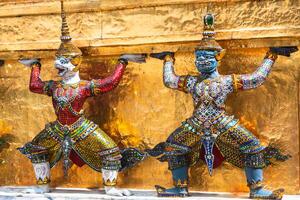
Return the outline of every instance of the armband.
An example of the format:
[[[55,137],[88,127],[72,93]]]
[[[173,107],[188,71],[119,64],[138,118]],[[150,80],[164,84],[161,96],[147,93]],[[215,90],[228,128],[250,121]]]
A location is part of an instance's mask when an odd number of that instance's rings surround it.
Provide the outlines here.
[[[234,91],[237,92],[238,90],[243,88],[243,85],[241,79],[240,81],[240,76],[235,74],[232,74],[233,86]]]
[[[44,86],[43,89],[44,94],[48,94],[46,95],[51,96],[51,91],[54,81],[52,80],[48,81],[47,81]]]
[[[186,93],[188,92],[188,90],[186,86],[187,86],[187,80],[188,76],[180,76],[178,82],[178,90],[182,91]]]

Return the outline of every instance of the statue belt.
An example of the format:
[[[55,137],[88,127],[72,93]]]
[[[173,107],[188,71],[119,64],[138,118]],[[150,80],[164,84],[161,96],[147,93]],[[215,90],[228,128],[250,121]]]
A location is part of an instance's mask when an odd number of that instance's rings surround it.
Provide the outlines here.
[[[71,141],[75,143],[79,141],[80,140],[82,140],[91,133],[93,133],[98,127],[96,124],[89,120],[83,117],[80,117],[77,121],[70,125],[64,125],[62,124],[57,120],[46,125],[46,131],[55,139],[60,142],[64,140],[67,137],[71,138]]]
[[[61,130],[69,131],[72,132],[74,131],[81,126],[82,126],[83,122],[84,123],[86,119],[85,117],[81,117],[78,119],[73,124],[69,125],[65,125],[61,124],[57,119],[54,123],[55,123],[55,125],[59,126]]]
[[[184,122],[184,127],[193,132],[196,134],[200,135],[200,140],[202,145],[203,145],[205,153],[204,154],[205,161],[210,175],[212,175],[214,164],[214,157],[213,150],[215,143],[216,139],[219,135],[228,131],[232,128],[234,127],[238,124],[238,120],[234,119],[234,118],[235,117],[226,115],[224,111],[222,113],[215,117],[215,118],[204,120],[200,120],[197,115],[195,115]]]
[[[222,133],[226,132],[227,131],[232,127],[236,125],[237,125],[238,121],[233,116],[229,116],[224,113],[226,112],[223,112],[214,118],[205,120],[201,120],[196,116],[195,115],[184,122],[183,123],[184,127],[185,127],[192,132],[197,133],[195,134],[203,135],[204,131],[207,134],[215,135],[215,137]]]

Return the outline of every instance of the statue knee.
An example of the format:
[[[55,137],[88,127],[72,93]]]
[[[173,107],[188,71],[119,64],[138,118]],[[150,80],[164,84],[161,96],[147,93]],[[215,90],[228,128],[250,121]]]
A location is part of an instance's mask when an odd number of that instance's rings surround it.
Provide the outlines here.
[[[255,154],[260,152],[265,149],[265,147],[261,145],[260,141],[255,137],[254,138],[248,139],[249,140],[241,144],[239,148],[242,153],[247,154]]]
[[[245,154],[245,167],[247,168],[251,168],[260,169],[265,167],[266,165],[264,155],[265,154],[261,151],[262,152],[251,154]]]
[[[26,143],[23,147],[19,148],[17,148],[20,152],[30,159],[32,163],[40,163],[49,162],[49,153],[48,149],[42,146],[37,145],[30,143]]]
[[[178,156],[173,156],[169,158],[168,163],[169,167],[167,168],[170,170],[175,170],[179,168],[186,167],[187,167],[188,164],[187,159],[185,155],[182,155]]]
[[[118,147],[113,147],[115,148],[106,149],[100,152],[99,151],[99,155],[102,159],[102,169],[111,170],[119,170],[121,167],[121,159],[122,157],[120,151]]]
[[[170,155],[179,156],[189,154],[187,153],[191,152],[191,148],[182,144],[175,143],[171,142],[166,142],[165,145],[165,155]]]

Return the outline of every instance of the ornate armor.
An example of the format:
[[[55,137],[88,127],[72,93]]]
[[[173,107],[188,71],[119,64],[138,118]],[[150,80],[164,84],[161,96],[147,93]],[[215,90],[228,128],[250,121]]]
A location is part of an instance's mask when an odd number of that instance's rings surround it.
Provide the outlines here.
[[[81,62],[81,50],[72,44],[66,19],[65,13],[63,9],[63,1],[61,1],[62,17],[62,27],[61,44],[56,54],[55,67],[57,68],[62,79],[61,81],[41,81],[40,76],[41,65],[38,59],[20,61],[31,68],[31,74],[29,88],[31,92],[47,95],[51,97],[57,120],[46,124],[45,128],[30,142],[18,149],[30,159],[34,166],[38,184],[47,184],[50,180],[50,168],[54,166],[60,159],[63,159],[65,176],[73,163],[79,166],[88,165],[93,169],[103,173],[103,184],[110,187],[107,193],[113,195],[130,195],[129,191],[125,190],[120,191],[113,187],[116,183],[118,171],[125,168],[133,165],[144,158],[144,154],[135,149],[131,148],[120,150],[112,139],[94,123],[84,117],[82,108],[84,103],[87,98],[99,95],[110,91],[116,87],[121,79],[129,60],[143,62],[144,57],[136,55],[125,55],[121,56],[113,74],[103,79],[91,80],[92,81],[80,80],[79,73],[79,66]]]
[[[206,163],[210,175],[212,175],[213,168],[218,167],[224,160],[240,168],[250,169],[251,173],[246,174],[250,185],[262,180],[262,175],[254,178],[253,174],[258,172],[268,164],[270,164],[269,158],[274,157],[278,160],[285,160],[289,157],[283,155],[277,150],[270,151],[271,148],[262,146],[259,141],[253,134],[240,124],[238,120],[226,113],[225,106],[225,102],[229,93],[256,88],[264,83],[277,57],[280,48],[273,48],[268,52],[263,61],[256,71],[250,74],[233,75],[220,75],[217,70],[218,61],[223,57],[225,51],[214,39],[213,16],[209,14],[204,17],[204,27],[203,38],[195,51],[195,55],[196,59],[195,64],[197,68],[201,73],[199,76],[190,76],[192,75],[179,76],[175,74],[173,66],[174,62],[173,53],[167,52],[156,54],[152,54],[152,57],[158,58],[164,60],[163,72],[164,86],[191,94],[194,104],[194,110],[192,116],[187,119],[167,138],[166,142],[160,143],[150,150],[147,150],[150,155],[157,157],[161,161],[167,161],[172,172],[175,187],[170,189],[166,189],[160,186],[156,186],[157,191],[159,196],[187,196],[188,179],[186,167],[192,166],[201,159]],[[258,193],[252,192],[250,196],[253,197],[281,198],[282,194],[282,190],[271,192],[267,190],[261,190]],[[287,49],[288,54],[294,51]],[[182,187],[187,188],[182,191]]]
[[[102,94],[111,90],[117,86],[124,72],[126,65],[125,61],[120,60],[114,73],[110,76],[104,79],[88,81],[80,81],[79,83],[72,85],[65,84],[61,81],[42,81],[40,78],[40,73],[41,65],[38,63],[33,64],[32,69],[30,83],[30,91],[40,94],[44,94],[52,97],[52,101],[55,112],[57,116],[57,120],[46,125],[45,129],[32,140],[31,144],[47,148],[49,152],[49,159],[51,167],[55,165],[57,161],[61,158],[62,154],[69,154],[64,157],[69,158],[76,164],[82,165],[84,162],[92,168],[100,172],[103,164],[110,169],[120,169],[120,161],[107,161],[103,160],[104,155],[101,155],[101,151],[110,149],[114,149],[116,151],[109,154],[115,153],[114,159],[121,156],[114,141],[108,136],[94,123],[84,118],[82,108],[85,101],[88,97]],[[65,147],[62,151],[61,147]]]
[[[216,146],[226,160],[239,167],[243,167],[244,165],[242,154],[251,154],[259,152],[265,148],[260,145],[259,141],[232,116],[228,115],[225,110],[225,100],[229,94],[239,89],[243,90],[254,88],[262,84],[275,61],[267,58],[259,68],[253,74],[243,75],[231,75],[219,76],[215,78],[204,79],[204,77],[190,76],[182,76],[178,77],[177,87],[172,89],[177,89],[191,94],[194,102],[194,108],[193,115],[186,120],[182,124],[168,139],[166,145],[171,144],[172,149],[181,149],[181,146],[192,148],[198,148],[199,151],[192,151],[190,155],[193,164],[199,159],[201,146],[204,146],[205,156],[205,160],[211,173],[214,164],[213,147]],[[173,62],[166,62],[164,65],[164,78],[167,80],[176,75],[173,72]],[[174,143],[181,144],[174,147],[172,144]],[[255,165],[261,166],[258,161]]]

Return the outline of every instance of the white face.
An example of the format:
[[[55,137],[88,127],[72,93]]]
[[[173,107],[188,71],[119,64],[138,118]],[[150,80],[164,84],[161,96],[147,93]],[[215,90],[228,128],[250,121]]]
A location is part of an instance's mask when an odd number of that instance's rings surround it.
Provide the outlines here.
[[[61,78],[62,76],[65,80],[65,78],[70,78],[74,76],[77,73],[73,71],[75,67],[71,62],[69,58],[61,57],[56,57],[55,62],[55,68],[58,69],[58,74]]]

